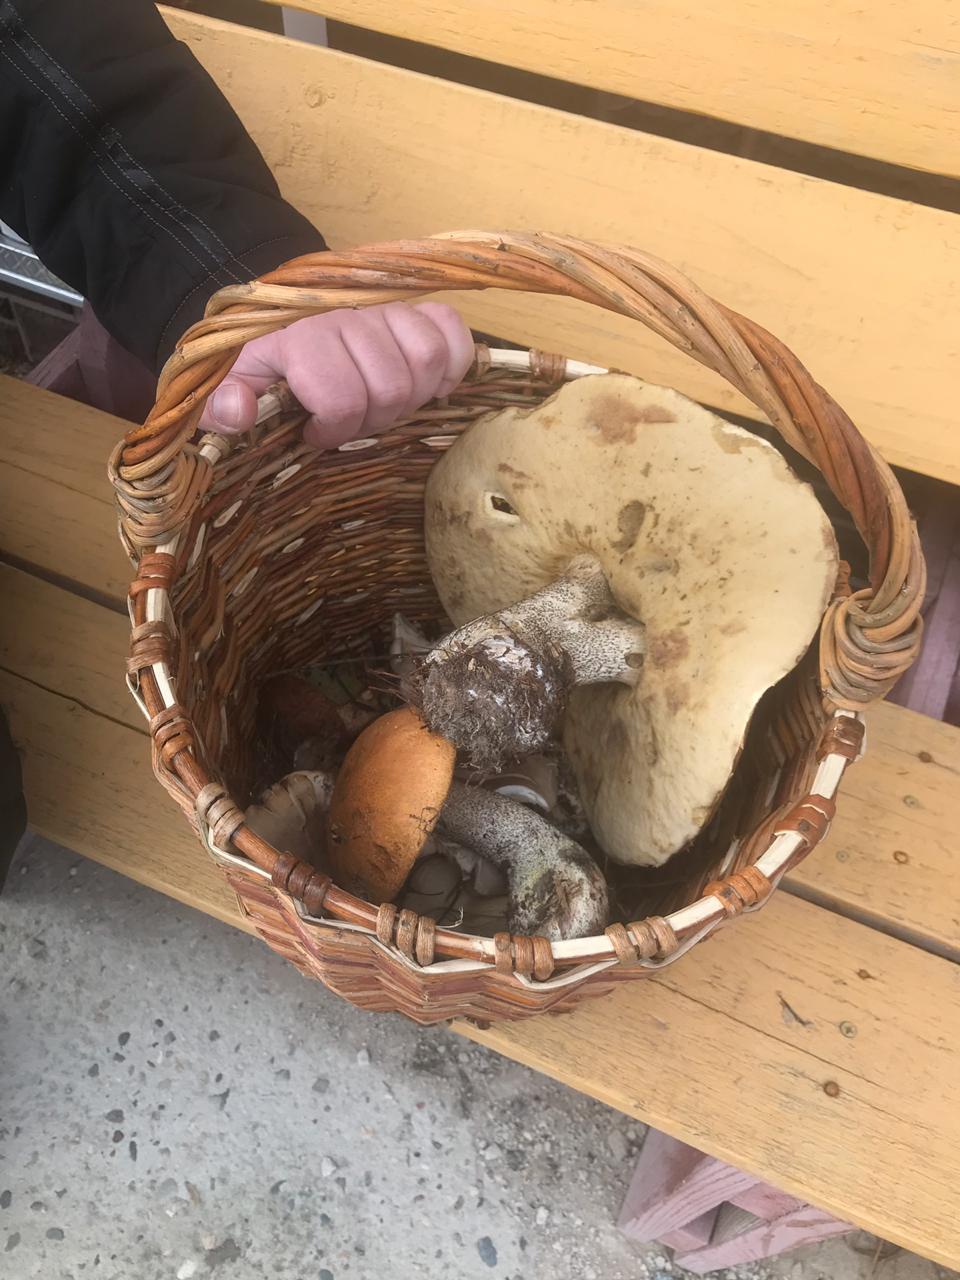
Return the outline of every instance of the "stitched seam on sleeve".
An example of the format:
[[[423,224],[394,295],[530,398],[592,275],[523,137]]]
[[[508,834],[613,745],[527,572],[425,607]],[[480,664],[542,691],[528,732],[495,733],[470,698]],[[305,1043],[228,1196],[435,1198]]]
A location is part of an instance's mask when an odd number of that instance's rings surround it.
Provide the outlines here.
[[[170,328],[176,318],[194,295],[209,284],[216,272],[211,271],[205,278],[191,289],[180,301],[165,325],[158,340],[156,349],[159,353],[165,344]],[[245,257],[272,244],[293,238],[288,233],[259,242],[245,251],[241,257]],[[238,260],[241,266],[243,266],[242,258]]]
[[[84,138],[76,124],[69,119],[53,98],[42,86],[33,81],[23,67],[18,67],[7,52],[7,58],[23,77],[43,94],[88,150],[101,174],[110,182],[112,186],[161,230],[167,230],[168,234],[205,270],[210,269],[212,274],[220,270],[237,283],[242,283],[242,279],[228,267],[224,261],[219,260],[213,249],[205,245],[173,209],[165,209],[149,191],[139,189],[133,183],[133,193],[123,188],[106,170],[103,161],[108,161],[122,178],[128,178],[122,167],[109,153],[109,148],[104,158],[98,155],[96,147]],[[147,200],[164,216],[168,218],[180,229],[182,233],[193,241],[197,249],[205,253],[215,266],[210,268],[210,264],[202,259],[172,231],[152,216],[143,204],[143,200]],[[50,76],[18,39],[17,33],[8,26],[8,30],[12,44],[52,89],[57,87]],[[104,136],[95,121],[81,111],[81,116],[85,123],[97,131],[97,136]],[[136,168],[150,181],[155,180],[128,156]],[[166,189],[156,183],[173,204],[178,204]],[[43,56],[49,56],[46,52],[33,38],[29,37]],[[223,245],[229,261],[236,257]],[[7,0],[10,8],[16,13],[13,5]],[[22,17],[17,13],[22,28]]]
[[[179,200],[138,162],[126,148],[118,131],[114,131],[116,135],[116,144],[119,150],[140,173],[157,184],[177,210],[185,216],[193,217],[222,249],[228,255],[227,260],[242,265],[240,260],[211,226],[195,211],[188,212]],[[24,25],[24,36],[42,52],[74,87],[79,95],[84,99],[94,113],[101,114],[95,103],[71,75],[68,70],[61,65],[50,51],[40,44]],[[90,114],[87,118],[92,125],[96,122]],[[16,9],[11,0],[10,7]],[[148,198],[152,198],[145,192]]]
[[[147,209],[133,201],[129,193],[124,191],[115,180],[104,168],[98,159],[94,156],[95,162],[103,177],[129,202],[138,207],[140,212],[162,232],[164,232],[177,242],[184,250],[202,269],[207,270],[208,266],[175,233],[171,228],[163,226]],[[27,72],[12,59],[8,51],[0,49],[3,56],[19,74],[48,100],[53,108],[75,134],[83,140],[76,126],[65,114],[44,87],[31,78]],[[212,277],[220,268],[209,271]]]

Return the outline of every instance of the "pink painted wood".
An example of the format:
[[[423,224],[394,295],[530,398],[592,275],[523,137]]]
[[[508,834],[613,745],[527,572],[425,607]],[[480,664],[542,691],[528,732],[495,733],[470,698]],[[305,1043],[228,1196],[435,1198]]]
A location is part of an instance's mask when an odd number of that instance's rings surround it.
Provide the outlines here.
[[[696,1274],[746,1261],[754,1261],[853,1229],[848,1225],[790,1195],[658,1131],[650,1129],[641,1152],[617,1224],[628,1238],[639,1243],[657,1242],[674,1250],[677,1262]]]
[[[891,701],[949,723],[960,724],[960,500],[955,486],[911,475],[907,483],[908,499],[918,515],[918,528],[928,568],[927,592],[923,608],[924,637],[919,659],[889,695]]]
[[[89,306],[84,306],[78,326],[26,377],[28,382],[133,422],[141,422],[152,407],[156,391],[156,378],[149,369],[117,343],[102,327]]]
[[[661,1239],[665,1234],[687,1226],[734,1195],[749,1188],[756,1179],[652,1128],[647,1134],[618,1221],[621,1231],[635,1241],[648,1242]]]
[[[678,1252],[689,1252],[707,1245],[712,1237],[719,1212],[718,1207],[708,1211],[688,1224],[676,1228],[659,1236],[659,1243]]]
[[[802,1205],[771,1221],[766,1221],[734,1206],[726,1206],[720,1210],[713,1236],[707,1245],[689,1252],[676,1252],[674,1260],[677,1265],[697,1275],[767,1258],[850,1231],[851,1226],[810,1205]]]
[[[729,1202],[736,1207],[746,1211],[765,1221],[771,1221],[797,1208],[802,1207],[804,1202],[793,1196],[767,1184],[755,1182],[752,1186],[737,1194],[729,1197]]]

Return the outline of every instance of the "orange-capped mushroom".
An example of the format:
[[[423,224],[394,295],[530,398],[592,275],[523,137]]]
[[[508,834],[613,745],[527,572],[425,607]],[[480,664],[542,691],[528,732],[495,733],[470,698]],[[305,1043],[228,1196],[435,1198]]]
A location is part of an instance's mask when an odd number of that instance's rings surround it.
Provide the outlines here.
[[[394,900],[424,845],[436,825],[452,781],[456,754],[453,744],[428,730],[412,708],[403,708],[384,715],[366,728],[349,750],[336,782],[328,819],[328,846],[332,875],[342,887],[378,904]]]

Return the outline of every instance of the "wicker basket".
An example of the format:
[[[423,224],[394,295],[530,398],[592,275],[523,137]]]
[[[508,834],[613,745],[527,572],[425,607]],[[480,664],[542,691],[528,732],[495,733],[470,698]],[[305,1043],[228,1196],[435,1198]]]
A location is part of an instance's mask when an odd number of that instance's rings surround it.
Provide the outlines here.
[[[150,723],[155,774],[183,809],[262,938],[305,972],[364,1009],[401,1011],[422,1024],[460,1016],[486,1021],[558,1010],[671,963],[735,916],[761,907],[779,882],[826,834],[841,776],[863,747],[862,708],[884,695],[918,652],[925,570],[916,534],[895,476],[792,354],[764,330],[709,298],[672,268],[638,251],[525,234],[466,233],[300,258],[252,284],[221,290],[166,364],[150,418],[129,432],[110,459],[125,544],[138,568],[131,589],[130,686]],[[449,290],[491,287],[570,296],[637,320],[728,380],[763,412],[786,442],[816,466],[852,518],[870,553],[870,587],[852,593],[840,583],[810,658],[765,698],[753,720],[734,783],[709,827],[671,871],[674,880],[642,884],[645,919],[611,926],[603,936],[552,944],[541,938],[467,936],[392,906],[372,906],[339,889],[320,871],[268,846],[244,826],[241,811],[251,793],[255,687],[268,674],[348,652],[383,628],[398,608],[414,620],[441,620],[425,563],[422,533],[422,489],[435,458],[475,417],[500,405],[541,400],[563,380],[588,370],[561,358],[479,349],[474,373],[455,395],[380,438],[356,441],[321,456],[301,444],[296,414],[278,415],[245,440],[194,435],[203,403],[228,370],[241,344],[310,314]]]

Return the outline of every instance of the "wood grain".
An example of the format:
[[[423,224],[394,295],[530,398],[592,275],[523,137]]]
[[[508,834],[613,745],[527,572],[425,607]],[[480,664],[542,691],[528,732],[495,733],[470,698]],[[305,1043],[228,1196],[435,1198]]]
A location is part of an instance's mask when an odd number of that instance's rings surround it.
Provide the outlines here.
[[[293,0],[293,6],[358,26],[633,98],[707,115],[893,163],[951,175],[960,172],[960,155],[955,145],[960,27],[954,7],[939,0],[922,0],[908,7],[893,0],[880,0],[871,7],[868,26],[858,0],[840,0],[828,7],[806,0],[771,5],[759,0],[735,0],[691,6],[675,0],[605,0],[601,8],[591,0],[488,0],[480,6],[467,0],[412,0],[401,7],[386,0]]]
[[[960,973],[957,966],[784,894],[744,927],[736,926],[648,984],[626,988],[558,1019],[457,1029],[464,1034],[830,1212],[950,1267],[960,1264],[960,1133],[953,1133],[960,1096],[957,1041],[960,1030]]]
[[[758,1185],[752,1176],[710,1156],[655,1129],[647,1131],[618,1220],[618,1228],[638,1244],[661,1240],[668,1234],[701,1221],[705,1215],[736,1195]]]
[[[810,1205],[800,1205],[771,1221],[758,1220],[750,1213],[731,1204],[723,1206],[718,1213],[713,1236],[709,1244],[691,1251],[678,1249],[674,1257],[675,1265],[696,1275],[706,1275],[720,1269],[769,1258],[851,1231],[851,1224],[838,1220],[831,1215]]]
[[[792,873],[786,887],[818,903],[946,955],[960,957],[959,895],[942,891],[954,876],[956,831],[960,826],[960,730],[898,707],[883,704],[870,712],[867,755],[845,775],[835,826],[826,844]],[[4,514],[15,499],[25,471],[36,475],[42,500],[23,514],[23,526],[13,531],[19,545],[30,543],[38,570],[49,574],[63,569],[65,550],[76,588],[87,593],[103,589],[120,602],[130,576],[102,504],[94,503],[89,523],[79,518],[66,547],[49,515],[76,501],[93,501],[103,486],[101,462],[116,440],[118,420],[7,379],[0,381],[0,430],[0,556],[9,552]],[[138,714],[122,683],[128,632],[126,614],[114,616],[87,601],[72,601],[63,590],[25,575],[14,576],[19,608],[5,612],[0,623],[0,651],[12,655],[0,661],[18,674],[139,728]],[[43,421],[63,437],[75,462],[68,484],[55,459],[46,478],[47,452],[44,432],[21,430],[17,443],[9,433],[25,421]],[[14,469],[6,463],[13,452],[22,464]],[[16,622],[20,613],[29,625]]]
[[[960,479],[960,457],[952,414],[960,332],[944,318],[955,313],[960,295],[960,220],[945,213],[598,122],[181,12],[166,11],[166,20],[217,80],[271,164],[286,195],[339,246],[458,227],[521,227],[570,232],[590,239],[639,245],[679,266],[708,291],[778,334],[832,392],[889,460],[948,479]],[[717,407],[756,414],[723,383],[644,331],[576,303],[488,294],[459,300],[469,320],[484,332],[626,369],[675,386]]]
[[[101,715],[62,694],[51,692],[5,671],[0,672],[0,702],[8,715],[14,740],[21,751],[30,824],[34,830],[135,880],[238,927],[247,928],[232,891],[192,833],[178,809],[155,780],[150,769],[148,737]]]
[[[0,564],[0,598],[3,610],[0,626],[0,668],[73,700],[144,735],[147,724],[123,681],[129,642],[129,624],[125,618],[72,593],[15,568]]]
[[[655,979],[624,988],[565,1017],[480,1030],[458,1023],[456,1030],[853,1222],[950,1266],[960,1265],[956,1186],[960,1185],[960,987],[957,966],[782,893],[758,917],[738,924]],[[234,898],[150,773],[144,736],[64,697],[2,672],[0,694],[25,757],[26,786],[33,824],[44,834],[229,923],[240,923]]]
[[[119,543],[114,497],[106,475],[107,457],[128,424],[91,408],[0,374],[0,554],[95,589],[121,607],[131,575],[130,564]]]
[[[791,891],[960,961],[960,898],[956,870],[957,832],[960,828],[960,729],[891,704],[880,704],[869,712],[866,757],[847,772],[842,785],[836,821],[828,841],[790,875]]]

